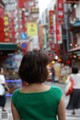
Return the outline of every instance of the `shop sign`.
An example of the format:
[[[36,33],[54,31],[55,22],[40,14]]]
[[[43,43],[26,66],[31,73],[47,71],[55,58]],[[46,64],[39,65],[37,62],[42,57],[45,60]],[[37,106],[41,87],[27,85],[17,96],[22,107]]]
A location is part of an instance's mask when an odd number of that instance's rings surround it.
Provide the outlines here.
[[[20,8],[24,8],[25,3],[29,0],[18,0],[18,7]]]
[[[27,29],[27,32],[28,36],[33,37],[33,36],[37,36],[38,34],[38,28],[37,23],[33,22],[27,23],[27,27],[26,25]]]
[[[62,43],[62,37],[61,34],[62,36],[61,29],[61,25],[59,25],[59,24],[56,20],[56,43],[60,43],[58,44]]]
[[[49,24],[50,28],[49,26],[50,32],[50,34],[53,34],[54,30],[53,23],[53,16],[54,12],[55,11],[51,10],[49,12]]]
[[[4,42],[5,40],[4,27],[4,21],[1,17],[0,20],[0,42]]]
[[[31,13],[39,13],[39,8],[33,7],[31,9]]]
[[[80,1],[80,0],[65,0],[65,2],[69,4],[72,3],[79,3]]]
[[[56,13],[57,17],[57,22],[58,20],[59,24],[63,24],[64,22],[64,0],[57,0],[57,4],[56,9],[57,7],[56,11],[57,9]]]

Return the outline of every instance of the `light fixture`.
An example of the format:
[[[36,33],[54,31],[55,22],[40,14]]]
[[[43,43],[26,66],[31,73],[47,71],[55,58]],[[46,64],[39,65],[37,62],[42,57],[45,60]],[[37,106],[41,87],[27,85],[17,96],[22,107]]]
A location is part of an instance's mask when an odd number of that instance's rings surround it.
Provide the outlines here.
[[[77,6],[77,4],[75,4],[74,7],[75,9]]]
[[[72,46],[72,43],[70,43],[70,46]]]
[[[75,48],[76,47],[79,45],[75,44]]]
[[[58,58],[57,54],[55,57],[56,61]]]

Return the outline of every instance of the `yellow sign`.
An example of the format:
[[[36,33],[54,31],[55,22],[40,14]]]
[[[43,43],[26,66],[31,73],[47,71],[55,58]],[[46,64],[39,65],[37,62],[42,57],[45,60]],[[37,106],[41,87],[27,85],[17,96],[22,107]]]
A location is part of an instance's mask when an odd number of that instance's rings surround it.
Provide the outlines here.
[[[31,22],[29,23],[27,23],[27,32],[28,36],[32,36],[30,37],[35,36],[38,34],[38,28],[37,23]]]

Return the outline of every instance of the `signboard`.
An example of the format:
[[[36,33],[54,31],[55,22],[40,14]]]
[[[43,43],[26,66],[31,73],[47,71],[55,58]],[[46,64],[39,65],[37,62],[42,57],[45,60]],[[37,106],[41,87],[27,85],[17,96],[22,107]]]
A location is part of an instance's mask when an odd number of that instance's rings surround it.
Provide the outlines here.
[[[61,34],[62,36],[61,30],[61,26],[56,20],[56,42],[60,44],[61,42],[62,44],[62,37]]]
[[[54,30],[53,23],[53,16],[54,12],[55,11],[51,10],[49,12],[49,24],[50,28],[49,26],[50,32],[50,34],[53,34]]]
[[[27,38],[27,34],[23,32],[20,34],[20,39],[22,40],[26,40]]]
[[[79,3],[80,1],[80,0],[65,0],[65,2],[69,4],[72,3]]]
[[[4,27],[4,21],[1,17],[0,20],[0,42],[5,42],[5,38]]]
[[[57,0],[56,12],[57,20],[59,23],[59,24],[63,24],[64,22],[64,0]]]
[[[31,23],[27,23],[27,32],[28,36],[33,37],[33,36],[37,36],[38,32],[38,28],[37,23],[33,22],[29,22]]]
[[[24,8],[24,6],[27,1],[28,0],[18,0],[18,7],[20,8]]]

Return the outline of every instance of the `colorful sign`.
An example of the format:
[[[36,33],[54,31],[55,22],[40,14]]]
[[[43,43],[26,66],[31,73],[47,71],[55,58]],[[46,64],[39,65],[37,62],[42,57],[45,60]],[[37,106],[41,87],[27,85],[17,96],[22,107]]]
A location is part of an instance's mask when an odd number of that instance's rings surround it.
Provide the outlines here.
[[[38,33],[38,28],[37,23],[33,22],[27,23],[27,27],[26,25],[27,28],[27,32],[28,36],[32,37],[37,35]]]
[[[60,23],[58,24],[63,24],[64,22],[64,0],[57,0],[57,4],[56,9],[57,21]]]
[[[0,42],[4,42],[5,40],[4,27],[4,21],[1,17],[0,20]]]
[[[4,26],[5,38],[5,42],[9,42],[10,41],[9,37],[10,39],[10,26],[9,17],[6,13],[4,16]]]
[[[50,34],[53,34],[54,30],[53,23],[53,16],[54,12],[55,11],[51,10],[49,12],[49,24],[50,28],[49,26],[50,32]]]
[[[61,30],[61,26],[56,20],[56,42],[60,44],[61,42],[62,44],[62,37],[61,34],[62,36]]]
[[[18,7],[20,8],[24,8],[25,3],[29,0],[18,0]]]

